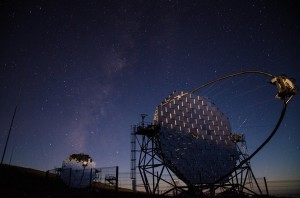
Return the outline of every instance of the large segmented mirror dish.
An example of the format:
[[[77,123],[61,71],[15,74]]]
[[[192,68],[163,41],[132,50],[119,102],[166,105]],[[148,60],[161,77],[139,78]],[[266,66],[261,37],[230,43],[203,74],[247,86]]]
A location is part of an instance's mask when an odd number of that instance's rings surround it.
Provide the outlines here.
[[[161,126],[161,130],[159,134],[160,146],[161,151],[160,156],[168,165],[171,170],[182,180],[188,184],[207,184],[212,183],[233,169],[236,165],[236,161],[238,158],[238,153],[234,143],[230,140],[231,128],[228,118],[209,100],[202,97],[181,92],[177,95],[175,93],[168,98],[155,110],[154,121]]]

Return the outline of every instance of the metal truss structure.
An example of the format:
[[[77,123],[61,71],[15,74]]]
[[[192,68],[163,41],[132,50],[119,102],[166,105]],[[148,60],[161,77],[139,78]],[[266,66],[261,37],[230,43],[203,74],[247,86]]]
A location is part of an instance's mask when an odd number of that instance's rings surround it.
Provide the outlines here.
[[[131,178],[133,181],[133,189],[136,189],[136,176],[135,167],[137,167],[142,179],[145,189],[148,194],[162,194],[170,193],[170,191],[165,192],[161,193],[160,186],[163,182],[166,185],[171,186],[172,192],[176,194],[177,184],[176,180],[170,169],[167,165],[165,161],[161,157],[161,151],[159,145],[159,141],[158,134],[160,130],[159,126],[150,124],[145,126],[144,122],[144,118],[142,114],[143,121],[142,124],[137,126],[133,126],[132,137],[132,159]],[[136,160],[135,156],[137,151],[139,153],[138,164],[137,166],[135,164]],[[133,149],[138,145],[138,150]],[[167,178],[163,178],[167,175]]]
[[[159,137],[160,129],[159,125],[148,124],[146,127],[143,120],[142,124],[133,126],[131,136],[132,134],[132,163],[132,179],[134,180],[133,185],[133,189],[136,189],[136,173],[135,167],[138,168],[145,190],[149,194],[165,194],[178,196],[185,194],[202,197],[227,196],[244,196],[263,195],[262,191],[257,181],[251,168],[250,161],[249,161],[235,171],[231,173],[227,182],[222,183],[204,184],[187,184],[183,186],[178,184],[177,179],[173,172],[174,167],[163,158],[160,147],[160,141]],[[240,161],[247,158],[247,148],[244,135],[233,134],[232,136],[232,140],[236,146],[237,150],[239,151]],[[170,188],[164,191],[159,190],[161,185],[168,185]],[[138,153],[138,163],[136,166],[136,153]],[[267,186],[266,189],[268,193]]]
[[[174,195],[182,195],[186,194],[199,197],[247,197],[257,195],[263,195],[262,191],[255,177],[251,168],[250,161],[270,140],[276,132],[284,117],[287,105],[292,98],[297,93],[297,89],[291,80],[284,76],[275,76],[271,74],[259,71],[244,71],[216,79],[205,84],[189,92],[173,93],[160,104],[156,109],[154,117],[154,124],[149,124],[145,125],[144,120],[147,114],[142,114],[142,124],[133,126],[131,143],[132,147],[131,168],[133,187],[134,192],[136,188],[136,168],[138,168],[147,194],[167,194],[174,191]],[[282,110],[279,118],[274,128],[269,135],[255,151],[248,155],[245,137],[242,135],[232,134],[230,124],[228,118],[211,102],[207,99],[193,94],[201,89],[219,81],[244,74],[259,74],[272,78],[271,83],[275,85],[279,89],[275,97],[283,100]],[[159,185],[163,183],[168,184],[172,188],[161,193]],[[174,177],[174,175],[186,184],[184,186],[179,186]],[[139,153],[138,166],[136,156],[137,151]],[[264,179],[267,195],[268,190],[265,178]]]

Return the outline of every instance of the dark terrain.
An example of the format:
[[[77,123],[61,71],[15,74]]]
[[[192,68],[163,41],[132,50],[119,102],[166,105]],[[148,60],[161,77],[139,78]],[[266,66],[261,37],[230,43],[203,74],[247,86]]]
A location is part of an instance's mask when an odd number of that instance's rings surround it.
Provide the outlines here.
[[[0,168],[0,198],[15,197],[43,197],[47,198],[56,197],[72,197],[76,198],[78,197],[83,198],[87,197],[88,198],[99,197],[103,198],[108,197],[134,197],[132,198],[138,197],[145,198],[150,196],[143,193],[139,193],[135,194],[131,192],[124,192],[124,190],[121,190],[117,193],[113,190],[98,188],[95,187],[91,189],[71,189],[62,182],[57,176],[53,174],[48,174],[48,177],[46,173],[42,171],[26,168],[13,166],[1,165]]]
[[[0,198],[9,198],[22,197],[35,198],[42,197],[49,198],[53,197],[74,198],[92,198],[96,197],[107,198],[111,197],[126,198],[137,198],[160,197],[167,197],[165,196],[160,196],[148,195],[144,193],[133,193],[128,189],[119,189],[117,193],[112,189],[103,188],[103,185],[94,185],[94,187],[87,189],[71,189],[62,182],[59,177],[54,174],[46,174],[46,172],[41,171],[32,169],[14,166],[0,165]],[[227,195],[223,195],[223,197],[236,197],[238,196]],[[252,198],[258,197],[262,198],[268,196],[252,196]],[[193,196],[182,196],[185,197],[195,197]]]

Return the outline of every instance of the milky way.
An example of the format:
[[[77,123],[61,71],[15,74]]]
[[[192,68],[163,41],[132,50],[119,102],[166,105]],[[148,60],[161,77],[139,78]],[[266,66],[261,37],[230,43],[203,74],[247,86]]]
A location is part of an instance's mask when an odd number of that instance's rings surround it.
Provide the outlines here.
[[[245,70],[261,70],[277,75],[284,73],[299,81],[300,77],[299,63],[300,40],[299,8],[295,2],[243,1],[213,1],[144,1],[72,1],[8,2],[0,3],[1,22],[0,44],[0,107],[0,152],[2,153],[20,88],[22,89],[17,112],[4,163],[9,163],[11,157],[11,164],[45,170],[61,166],[62,160],[73,153],[83,152],[89,154],[97,163],[99,167],[120,165],[120,171],[129,172],[130,160],[130,126],[139,122],[141,113],[148,113],[147,121],[151,122],[156,106],[174,90],[190,91],[202,84],[221,76]],[[248,150],[253,151],[260,143],[255,141],[265,138],[276,122],[280,109],[280,102],[273,98],[277,90],[268,83],[269,79],[252,76],[245,76],[214,85],[199,93],[211,98],[230,119],[233,130],[245,133],[249,139]],[[289,105],[287,114],[278,132],[266,148],[253,159],[252,166],[258,176],[276,179],[300,179],[299,123],[297,118],[300,102],[297,95]]]

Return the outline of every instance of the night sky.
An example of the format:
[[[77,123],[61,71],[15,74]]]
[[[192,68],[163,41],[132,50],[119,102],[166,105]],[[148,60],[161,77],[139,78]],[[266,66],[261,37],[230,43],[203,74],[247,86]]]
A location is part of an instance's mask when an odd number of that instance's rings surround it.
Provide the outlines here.
[[[151,122],[156,106],[174,90],[190,91],[206,82],[229,74],[246,70],[261,70],[276,75],[285,74],[300,81],[300,34],[299,7],[295,1],[145,1],[48,1],[0,1],[0,95],[0,153],[2,154],[20,88],[22,88],[17,112],[4,162],[15,165],[44,170],[60,167],[64,159],[71,154],[83,152],[88,154],[97,162],[97,167],[120,166],[120,172],[130,172],[130,139],[131,125],[140,122],[140,113],[148,114],[147,121]],[[258,75],[244,75],[214,85],[197,93],[210,98],[230,119],[233,131],[245,134],[250,154],[265,139],[275,125],[280,113],[282,101],[275,99],[276,87],[268,83],[271,79]],[[270,179],[300,179],[300,125],[299,118],[300,100],[297,94],[289,104],[286,115],[278,131],[270,142],[251,162],[255,176]]]

